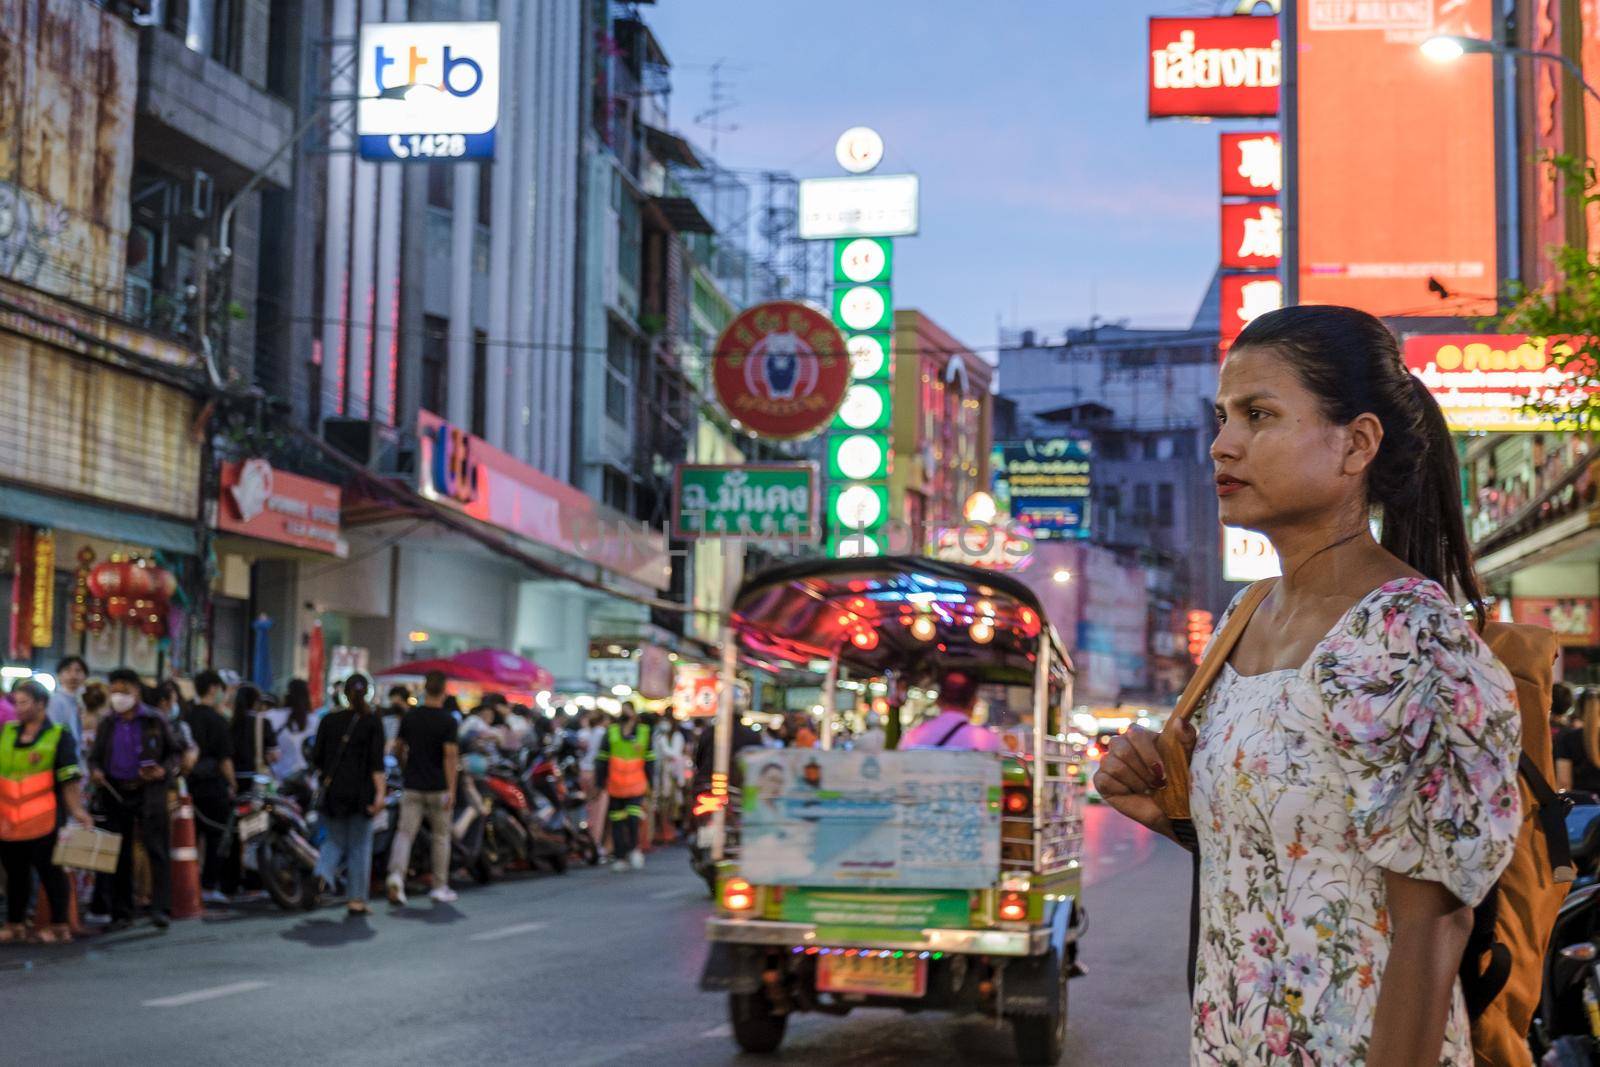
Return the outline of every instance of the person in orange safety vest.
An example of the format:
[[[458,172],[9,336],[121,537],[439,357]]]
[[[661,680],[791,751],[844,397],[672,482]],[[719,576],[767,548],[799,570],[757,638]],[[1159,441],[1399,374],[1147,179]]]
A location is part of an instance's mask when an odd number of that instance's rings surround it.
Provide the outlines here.
[[[6,872],[6,925],[0,929],[0,943],[16,942],[27,936],[24,922],[32,891],[32,875],[37,870],[54,921],[50,929],[38,932],[40,943],[64,943],[72,940],[68,922],[68,883],[63,871],[51,861],[63,807],[82,827],[94,826],[82,803],[77,749],[71,732],[48,720],[49,691],[37,681],[27,679],[18,682],[10,694],[19,718],[0,727],[0,863]]]
[[[608,727],[595,761],[596,787],[605,791],[610,797],[608,814],[612,835],[614,870],[621,870],[624,861],[636,870],[643,866],[643,855],[638,846],[639,827],[643,817],[643,800],[653,789],[656,761],[650,727],[640,722],[636,708],[629,706],[624,711],[622,718]]]

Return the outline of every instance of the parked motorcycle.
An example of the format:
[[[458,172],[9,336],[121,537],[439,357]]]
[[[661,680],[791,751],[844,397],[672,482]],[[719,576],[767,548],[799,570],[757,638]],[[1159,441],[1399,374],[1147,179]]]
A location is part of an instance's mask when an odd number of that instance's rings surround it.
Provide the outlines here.
[[[246,865],[255,869],[265,890],[278,906],[286,910],[311,909],[317,907],[319,894],[315,872],[319,854],[301,805],[287,795],[273,790],[271,779],[263,775],[248,777],[249,789],[236,797],[233,815],[236,844]]]
[[[590,831],[587,815],[588,797],[578,784],[577,760],[573,755],[562,756],[554,745],[529,760],[523,779],[527,792],[543,804],[544,809],[538,820],[551,832],[560,836],[568,854],[590,866],[597,865],[600,857],[598,845]]]
[[[542,865],[558,873],[566,872],[569,847],[561,814],[542,793],[527,789],[519,779],[515,764],[502,760],[491,763],[477,781],[490,804],[485,830],[484,862],[490,871],[510,865],[531,868]]]

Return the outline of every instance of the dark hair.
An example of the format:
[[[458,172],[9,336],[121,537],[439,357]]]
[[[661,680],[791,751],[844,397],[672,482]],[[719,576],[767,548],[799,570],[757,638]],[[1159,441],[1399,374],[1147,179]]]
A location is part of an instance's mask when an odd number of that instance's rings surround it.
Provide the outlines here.
[[[139,698],[141,702],[154,708],[164,702],[161,690],[158,686],[142,686]]]
[[[123,666],[112,670],[107,677],[108,683],[125,682],[134,684],[142,689],[143,681],[139,673],[131,668]]]
[[[195,695],[198,700],[203,700],[209,693],[218,688],[226,688],[220,673],[212,669],[205,669],[196,674],[193,680]]]
[[[939,703],[944,706],[970,710],[975,704],[979,688],[979,681],[974,673],[965,669],[955,668],[946,671],[941,678],[939,689]]]
[[[48,705],[50,698],[50,692],[43,684],[32,678],[19,679],[10,689],[13,695],[19,692],[27,694],[31,700],[43,707]]]
[[[108,702],[109,694],[105,684],[93,681],[86,686],[81,697],[84,711],[97,713],[104,709]]]
[[[366,676],[360,673],[353,673],[344,680],[343,687],[348,704],[358,715],[364,715],[369,711],[368,702],[368,694],[371,686]]]
[[[1379,418],[1384,438],[1367,475],[1368,504],[1382,509],[1382,546],[1417,571],[1472,604],[1480,627],[1487,619],[1465,527],[1457,453],[1441,409],[1424,384],[1404,367],[1396,337],[1380,319],[1354,308],[1326,305],[1284,307],[1253,319],[1233,345],[1234,352],[1247,347],[1271,348],[1289,363],[1300,380],[1319,399],[1324,417],[1342,427],[1366,412]]]
[[[293,678],[287,683],[285,702],[289,710],[287,721],[295,732],[300,732],[306,729],[311,709],[311,696],[309,684],[305,679]]]
[[[1574,701],[1573,689],[1565,683],[1557,682],[1552,685],[1551,707],[1550,712],[1552,718],[1564,717],[1572,709]]]
[[[439,670],[430,670],[424,677],[424,691],[428,696],[437,697],[445,692],[447,681],[445,673]]]
[[[387,695],[391,701],[398,697],[408,702],[411,700],[411,692],[407,686],[398,684],[391,687]]]
[[[261,702],[261,692],[254,684],[245,683],[240,685],[236,691],[234,699],[234,716],[255,711]]]
[[[456,697],[453,695],[446,695],[443,700],[441,706],[445,710],[455,713],[460,711],[460,704]]]
[[[89,670],[88,666],[85,660],[82,656],[75,654],[70,654],[61,658],[56,667],[56,674],[58,675],[68,667],[75,664],[87,674]]]

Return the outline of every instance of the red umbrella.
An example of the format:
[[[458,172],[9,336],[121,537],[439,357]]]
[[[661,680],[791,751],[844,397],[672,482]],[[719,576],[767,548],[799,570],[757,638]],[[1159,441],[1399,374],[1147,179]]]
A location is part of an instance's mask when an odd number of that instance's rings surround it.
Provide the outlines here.
[[[491,678],[496,685],[513,690],[531,692],[552,689],[554,680],[551,672],[532,661],[509,651],[494,649],[479,649],[458,654],[442,662],[453,663]]]
[[[486,687],[500,684],[497,678],[451,659],[430,659],[399,663],[375,672],[375,677],[422,677],[435,670],[442,672],[448,680],[465,682]]]

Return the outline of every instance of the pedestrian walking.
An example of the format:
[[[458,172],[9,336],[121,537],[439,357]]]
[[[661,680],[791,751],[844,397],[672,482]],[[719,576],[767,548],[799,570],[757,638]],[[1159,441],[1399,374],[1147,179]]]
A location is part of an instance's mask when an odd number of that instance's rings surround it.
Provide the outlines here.
[[[1600,689],[1588,688],[1583,691],[1577,702],[1576,722],[1567,728],[1557,737],[1554,747],[1555,770],[1557,789],[1586,792],[1600,796]]]
[[[445,707],[447,678],[441,671],[432,671],[425,676],[423,704],[405,713],[396,742],[396,754],[403,766],[399,824],[392,844],[386,885],[389,902],[398,905],[406,904],[405,879],[413,840],[425,817],[428,821],[432,851],[432,889],[429,896],[437,903],[451,903],[458,898],[449,885],[452,826],[459,762],[458,721]]]
[[[64,871],[51,860],[63,813],[85,828],[94,826],[80,796],[81,771],[74,739],[66,727],[47,718],[51,694],[39,682],[25,678],[12,687],[11,699],[18,718],[0,727],[0,862],[6,874],[6,925],[0,929],[0,943],[18,942],[26,936],[25,920],[35,871],[50,909],[52,925],[35,933],[40,944],[71,942],[68,902],[69,882]]]
[[[589,832],[599,849],[604,853],[607,835],[606,798],[596,779],[595,761],[604,742],[606,715],[598,710],[591,710],[581,715],[578,733],[580,786],[587,800],[586,814]]]
[[[382,725],[386,739],[391,747],[398,736],[399,728],[404,715],[412,706],[412,693],[406,685],[393,685],[388,692],[388,702],[382,713]]]
[[[1522,824],[1517,769],[1522,737],[1510,676],[1455,605],[1458,597],[1486,617],[1464,527],[1456,452],[1438,403],[1402,363],[1395,338],[1380,320],[1352,308],[1290,307],[1259,316],[1242,332],[1222,367],[1216,407],[1220,428],[1211,448],[1223,523],[1263,532],[1278,550],[1284,574],[1266,592],[1208,694],[1174,736],[1193,745],[1185,795],[1198,845],[1198,947],[1194,973],[1191,1054],[1194,1064],[1315,1063],[1349,1065],[1473,1065],[1467,1010],[1457,976],[1477,905],[1491,891],[1510,859]],[[1136,727],[1111,742],[1094,782],[1115,809],[1170,837],[1176,829],[1154,794],[1184,767],[1166,767],[1155,734]]]
[[[237,774],[244,776],[267,774],[271,766],[281,755],[276,733],[266,718],[261,691],[252,684],[246,683],[238,686],[234,693],[230,726],[230,732]]]
[[[73,654],[64,657],[58,662],[55,675],[56,687],[49,700],[49,718],[51,722],[64,727],[70,732],[79,751],[83,751],[84,743],[82,720],[83,705],[82,694],[88,679],[88,670],[86,662],[81,656]]]
[[[305,743],[318,732],[318,720],[312,709],[310,689],[307,680],[295,678],[290,680],[286,688],[284,706],[266,712],[267,722],[276,737],[278,755],[271,765],[272,775],[282,782],[306,767]]]
[[[122,835],[121,851],[113,878],[110,931],[125,928],[133,921],[134,844],[136,835],[147,856],[151,878],[151,915],[154,926],[165,930],[170,920],[170,857],[166,783],[177,774],[181,752],[167,720],[139,700],[141,681],[137,671],[122,666],[109,674],[111,718],[100,725],[90,757],[91,781],[106,795],[105,814],[108,829]]]
[[[678,723],[668,714],[661,717],[656,728],[652,729],[654,753],[658,769],[655,780],[653,813],[656,821],[656,839],[664,843],[676,838],[683,812],[683,794],[689,761],[687,743]]]
[[[195,826],[201,849],[201,875],[202,901],[213,904],[227,904],[231,893],[238,890],[238,876],[229,872],[230,864],[224,845],[229,844],[231,805],[237,790],[232,735],[229,725],[217,706],[225,691],[223,680],[217,671],[203,670],[194,677],[195,699],[181,716],[194,740],[199,755],[186,778],[196,814]]]
[[[376,714],[367,702],[369,683],[364,675],[354,674],[345,680],[346,706],[325,716],[317,728],[310,761],[320,780],[318,805],[328,834],[320,852],[317,874],[330,887],[343,869],[346,873],[347,911],[354,916],[367,914],[371,878],[373,819],[383,808],[385,793],[384,758],[385,738]]]
[[[634,869],[642,868],[644,860],[639,845],[640,825],[644,816],[644,801],[653,787],[656,770],[656,757],[649,727],[641,722],[637,710],[630,705],[625,707],[620,721],[608,727],[595,763],[596,785],[609,795],[608,819],[613,843],[613,870],[621,870],[624,862]]]

